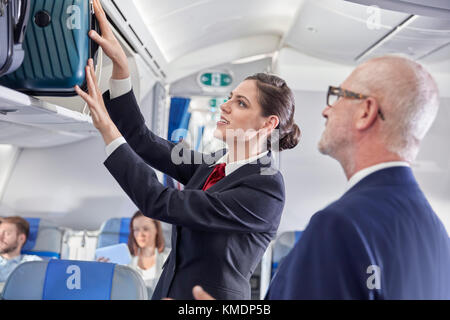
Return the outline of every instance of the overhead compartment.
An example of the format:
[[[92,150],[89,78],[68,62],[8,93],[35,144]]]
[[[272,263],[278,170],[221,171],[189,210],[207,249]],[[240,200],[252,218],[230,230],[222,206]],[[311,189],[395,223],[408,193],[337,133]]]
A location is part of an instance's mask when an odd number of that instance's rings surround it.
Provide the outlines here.
[[[49,147],[81,140],[93,135],[97,134],[90,117],[79,112],[74,111],[42,101],[5,87],[0,87],[0,143],[30,148],[37,147]]]
[[[48,147],[60,145],[82,140],[99,134],[92,123],[88,108],[82,99],[78,96],[68,97],[41,97],[37,98],[0,86],[0,144],[10,144],[20,147],[31,148]],[[136,96],[139,102],[147,97],[152,102],[152,88],[158,81],[163,87],[165,74],[161,66],[165,65],[160,53],[133,4],[129,2],[111,1],[102,1],[109,19],[113,26],[113,31],[124,49],[129,62],[132,84]],[[112,61],[99,50],[96,68],[96,73],[101,91],[109,90],[109,82],[112,71]],[[142,103],[143,114],[151,115],[153,106],[151,102]]]

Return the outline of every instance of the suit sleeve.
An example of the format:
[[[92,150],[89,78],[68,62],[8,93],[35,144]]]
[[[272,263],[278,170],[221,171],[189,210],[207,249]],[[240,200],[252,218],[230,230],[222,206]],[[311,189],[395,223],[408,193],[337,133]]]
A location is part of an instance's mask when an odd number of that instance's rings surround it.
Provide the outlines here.
[[[270,176],[257,175],[250,175],[245,184],[240,185],[236,188],[220,192],[207,192],[200,190],[187,189],[182,191],[165,187],[159,183],[153,169],[146,165],[138,155],[132,150],[128,144],[123,144],[105,161],[105,165],[110,172],[130,198],[146,216],[175,225],[183,226],[203,231],[240,232],[267,232],[276,233],[284,203],[284,187],[280,173]]]
[[[203,159],[202,154],[188,149],[184,142],[176,144],[166,140],[156,135],[148,129],[146,125],[132,90],[130,92],[111,100],[109,91],[103,95],[106,107],[111,118],[132,149],[149,165],[158,170],[170,176],[184,184],[188,182]]]
[[[365,242],[357,227],[343,215],[328,211],[321,211],[313,216],[308,226],[295,246],[280,264],[279,271],[275,274],[265,299],[278,300],[315,299],[372,299],[377,297],[375,271],[368,269],[371,265],[370,250],[366,247]]]

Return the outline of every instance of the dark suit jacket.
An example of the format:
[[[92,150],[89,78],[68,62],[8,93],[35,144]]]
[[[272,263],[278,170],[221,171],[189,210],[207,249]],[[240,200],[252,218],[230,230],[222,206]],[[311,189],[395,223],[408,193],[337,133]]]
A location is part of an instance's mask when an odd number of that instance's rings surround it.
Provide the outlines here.
[[[417,184],[410,168],[406,167],[392,167],[375,172],[364,178],[343,195],[340,199],[314,215],[295,247],[282,262],[269,288],[266,299],[450,299],[450,251],[448,235],[442,223],[436,215]]]
[[[154,293],[153,300],[168,297],[179,299],[193,299],[192,292],[193,286],[198,284],[218,299],[249,299],[251,294],[249,280],[269,243],[276,234],[285,200],[284,183],[280,172],[271,167],[270,156],[261,158],[256,164],[246,164],[221,180],[205,192],[201,190],[213,168],[210,164],[214,159],[218,160],[222,154],[212,155],[199,164],[174,164],[171,160],[172,149],[180,146],[154,135],[146,126],[132,91],[111,101],[107,92],[104,96],[109,114],[128,143],[122,145],[112,153],[104,164],[130,198],[146,216],[172,224],[172,249]],[[161,185],[152,167],[167,174],[185,185],[185,189],[181,191]],[[174,149],[181,155],[201,158],[200,154],[190,151]]]

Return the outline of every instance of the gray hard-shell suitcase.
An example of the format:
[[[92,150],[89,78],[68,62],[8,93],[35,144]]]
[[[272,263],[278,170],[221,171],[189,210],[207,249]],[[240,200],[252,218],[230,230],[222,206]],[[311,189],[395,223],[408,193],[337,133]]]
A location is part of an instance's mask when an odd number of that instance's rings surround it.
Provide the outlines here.
[[[29,17],[30,5],[29,0],[0,0],[0,76],[8,74],[19,68],[24,59],[24,51],[22,45],[24,40],[25,32]]]

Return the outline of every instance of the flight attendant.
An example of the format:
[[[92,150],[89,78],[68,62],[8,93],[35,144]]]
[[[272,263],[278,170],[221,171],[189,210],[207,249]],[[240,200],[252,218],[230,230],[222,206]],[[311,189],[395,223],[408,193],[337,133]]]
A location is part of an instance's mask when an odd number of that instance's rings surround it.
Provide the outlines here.
[[[282,175],[273,165],[271,149],[283,150],[295,147],[300,139],[300,130],[294,122],[295,97],[284,81],[274,75],[258,74],[249,77],[230,93],[229,100],[221,106],[221,117],[213,136],[227,142],[227,149],[210,155],[202,155],[185,147],[182,142],[175,144],[153,134],[146,126],[131,87],[126,56],[113,34],[98,0],[94,0],[95,10],[102,36],[91,30],[90,35],[113,61],[111,90],[102,96],[96,80],[92,60],[87,64],[86,73],[89,94],[76,87],[77,92],[89,105],[94,125],[100,132],[105,142],[108,157],[104,164],[129,197],[146,216],[172,224],[172,248],[154,293],[153,300],[168,297],[176,299],[193,299],[192,286],[199,284],[218,299],[249,299],[251,293],[249,280],[267,247],[276,234],[285,201],[285,189]],[[184,191],[163,186],[158,180],[154,168],[172,177],[185,185]]]

